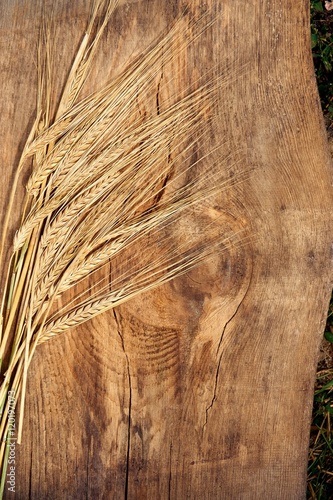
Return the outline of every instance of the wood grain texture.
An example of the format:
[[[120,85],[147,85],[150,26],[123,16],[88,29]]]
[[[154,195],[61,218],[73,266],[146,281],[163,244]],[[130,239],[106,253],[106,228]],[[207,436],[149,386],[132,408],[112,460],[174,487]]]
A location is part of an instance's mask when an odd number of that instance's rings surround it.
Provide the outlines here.
[[[219,18],[194,47],[163,70],[155,86],[162,106],[167,96],[182,92],[203,73],[228,71],[231,81],[222,91],[208,147],[224,143],[235,173],[248,170],[248,180],[216,197],[214,202],[195,208],[174,233],[177,242],[189,228],[203,234],[209,222],[218,218],[225,229],[236,231],[242,228],[252,236],[241,246],[235,246],[179,279],[136,299],[38,348],[30,373],[23,444],[17,448],[16,493],[6,497],[21,499],[168,499],[302,499],[305,494],[308,439],[317,353],[323,330],[331,285],[332,196],[330,163],[314,77],[309,40],[308,4],[300,0],[251,0],[247,2],[189,0],[186,5],[194,15],[206,8]],[[54,93],[58,96],[89,15],[89,2],[60,0],[55,3],[32,0],[6,0],[0,3],[0,108],[1,210],[4,214],[15,163],[34,115],[36,88],[36,43],[42,10],[53,12],[55,27],[55,56],[59,68]],[[161,33],[185,7],[181,1],[144,0],[121,2],[108,28],[92,74],[89,91],[98,88]],[[11,222],[13,231],[17,226],[23,198],[22,186]]]

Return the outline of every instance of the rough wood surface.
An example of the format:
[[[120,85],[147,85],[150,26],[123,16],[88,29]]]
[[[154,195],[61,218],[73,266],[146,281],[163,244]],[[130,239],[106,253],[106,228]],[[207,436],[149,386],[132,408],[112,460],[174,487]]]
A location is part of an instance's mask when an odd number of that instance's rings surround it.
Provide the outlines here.
[[[330,251],[332,198],[330,165],[310,53],[308,5],[300,0],[252,0],[247,2],[190,0],[187,4],[193,14],[207,7],[219,19],[184,60],[180,58],[157,81],[160,101],[175,89],[182,92],[190,80],[211,69],[219,73],[227,67],[233,81],[223,90],[212,132],[212,144],[225,143],[237,171],[249,170],[248,181],[220,196],[214,205],[195,211],[186,222],[203,231],[209,221],[225,213],[225,223],[235,231],[244,226],[253,238],[160,289],[144,295],[43,346],[37,352],[30,373],[23,444],[16,448],[16,494],[7,498],[56,499],[158,499],[302,499],[305,495],[308,439],[317,351],[323,330],[331,283]],[[55,93],[59,92],[87,20],[90,2],[61,0],[54,3],[35,0],[5,0],[0,3],[0,118],[1,210],[4,214],[15,162],[33,116],[36,90],[36,43],[42,8],[54,14],[57,62],[59,71]],[[98,87],[166,28],[185,5],[179,0],[120,1],[91,76],[91,89]],[[16,228],[21,208],[19,195],[11,227]]]

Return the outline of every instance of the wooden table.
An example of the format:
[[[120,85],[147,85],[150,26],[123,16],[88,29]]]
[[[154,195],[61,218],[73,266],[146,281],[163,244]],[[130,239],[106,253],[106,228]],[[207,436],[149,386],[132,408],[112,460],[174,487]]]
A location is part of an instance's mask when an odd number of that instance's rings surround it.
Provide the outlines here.
[[[212,130],[211,146],[224,144],[235,173],[248,172],[246,180],[217,195],[213,202],[194,209],[187,223],[202,232],[212,219],[219,217],[230,231],[245,231],[245,242],[217,255],[188,274],[156,290],[143,295],[38,348],[29,376],[23,443],[17,447],[16,494],[6,498],[29,499],[199,499],[302,499],[305,494],[309,431],[317,354],[323,331],[331,286],[332,191],[330,163],[311,56],[308,6],[299,0],[206,1],[188,0],[189,13],[197,15],[206,7],[217,20],[184,59],[180,57],[158,79],[160,103],[175,90],[181,93],[199,75],[211,71],[229,78],[222,91]],[[4,0],[0,5],[0,103],[1,213],[4,214],[15,163],[34,115],[36,91],[36,46],[43,8],[54,16],[54,57],[58,68],[53,95],[58,96],[87,22],[89,1]],[[186,3],[175,0],[121,1],[104,38],[91,76],[89,90],[97,89],[171,24]],[[14,232],[22,209],[24,174],[11,224]]]

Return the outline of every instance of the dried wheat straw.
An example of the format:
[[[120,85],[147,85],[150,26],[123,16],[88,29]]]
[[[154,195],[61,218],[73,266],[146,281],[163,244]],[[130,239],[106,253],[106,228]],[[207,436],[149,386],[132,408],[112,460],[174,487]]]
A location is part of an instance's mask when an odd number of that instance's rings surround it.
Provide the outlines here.
[[[167,233],[183,211],[214,193],[218,183],[209,175],[200,188],[197,178],[184,185],[187,173],[201,160],[188,161],[195,142],[209,130],[209,119],[213,111],[222,80],[216,79],[204,85],[194,82],[197,90],[187,89],[183,97],[173,96],[155,111],[141,115],[137,108],[139,97],[143,103],[155,92],[156,79],[163,67],[185,52],[212,24],[205,15],[198,21],[178,20],[168,32],[139,56],[104,88],[80,100],[81,91],[87,80],[106,25],[118,4],[117,0],[95,0],[87,26],[72,66],[58,106],[52,103],[52,80],[55,75],[52,67],[50,27],[42,29],[39,47],[37,117],[29,135],[19,162],[9,205],[13,205],[15,191],[22,168],[31,156],[33,161],[33,169],[27,185],[27,199],[20,227],[16,235],[1,312],[3,327],[0,346],[0,359],[9,348],[11,358],[0,389],[0,402],[5,413],[7,392],[10,388],[22,394],[20,405],[19,441],[21,437],[28,369],[37,345],[145,291],[151,290],[184,273],[226,244],[219,240],[199,245],[198,241],[188,241],[176,249]],[[116,267],[122,259],[126,272],[117,271],[117,276],[110,281],[108,275],[98,276],[110,263]],[[3,412],[0,425],[0,436],[5,439],[9,421]],[[5,473],[5,448],[2,444],[0,455],[3,471],[0,493],[2,497]],[[156,243],[148,251],[141,248],[149,237]],[[91,281],[80,293],[75,285]],[[4,223],[6,233],[11,210]],[[56,307],[58,297],[62,300],[62,307]],[[0,262],[4,246],[4,234],[2,242]]]

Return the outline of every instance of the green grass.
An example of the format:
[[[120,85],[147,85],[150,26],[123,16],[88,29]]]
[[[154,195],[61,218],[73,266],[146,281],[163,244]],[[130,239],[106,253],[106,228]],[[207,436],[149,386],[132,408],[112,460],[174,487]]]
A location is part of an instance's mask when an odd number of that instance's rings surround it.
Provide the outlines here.
[[[329,310],[322,348],[322,356],[318,366],[313,408],[308,468],[308,483],[307,498],[313,500],[329,500],[333,498],[333,299],[332,297]],[[325,2],[311,0],[311,35],[313,56],[320,98],[324,116],[328,128],[333,129],[333,11],[326,11],[324,7]]]
[[[333,32],[333,11],[325,11],[323,2],[315,0],[311,0],[311,30],[312,50],[319,92],[323,111],[327,118],[332,122],[333,120]]]
[[[314,401],[311,430],[310,447],[308,469],[308,499],[328,500],[333,498],[333,403],[332,398],[333,378],[333,369],[327,370],[324,369],[317,372],[317,381]]]

